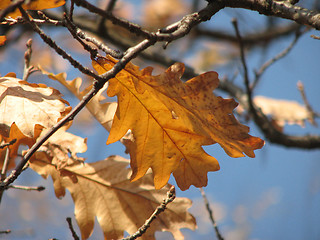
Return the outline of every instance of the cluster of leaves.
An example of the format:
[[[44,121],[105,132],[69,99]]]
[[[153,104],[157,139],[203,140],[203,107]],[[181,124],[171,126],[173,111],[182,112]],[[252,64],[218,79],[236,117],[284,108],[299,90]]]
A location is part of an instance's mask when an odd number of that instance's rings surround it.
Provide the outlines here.
[[[185,190],[192,185],[198,187],[207,186],[207,172],[219,170],[219,162],[214,158],[203,151],[202,146],[217,143],[232,157],[242,157],[244,153],[254,158],[253,150],[263,147],[263,141],[248,134],[249,128],[237,122],[232,113],[237,104],[234,100],[217,97],[212,93],[219,83],[217,72],[208,72],[183,83],[181,77],[184,71],[184,65],[180,63],[174,64],[165,72],[157,76],[153,76],[151,66],[142,70],[129,62],[124,69],[93,97],[86,106],[92,115],[110,132],[107,145],[126,137],[123,141],[130,156],[131,171],[126,168],[129,161],[119,156],[111,156],[104,160],[87,164],[76,154],[86,152],[86,140],[67,132],[70,123],[61,128],[42,145],[29,160],[29,167],[44,177],[52,176],[56,195],[59,199],[65,195],[65,189],[69,189],[75,204],[75,215],[83,237],[86,240],[92,233],[96,216],[106,238],[113,239],[121,237],[125,231],[132,235],[144,222],[164,197],[171,185],[167,183],[172,172],[180,189]],[[2,166],[9,152],[9,169],[13,169],[20,145],[32,146],[72,109],[62,97],[59,91],[43,84],[33,84],[17,78],[12,72],[0,79],[1,105],[1,125],[0,130],[1,144],[8,144],[7,148],[0,149]],[[183,238],[179,228],[195,229],[195,219],[187,211],[191,204],[190,200],[178,197],[167,210],[143,237],[147,239],[153,239],[155,230],[170,231],[177,240]],[[81,92],[82,79],[78,78],[68,82],[64,73],[57,75],[43,71],[47,76],[58,81],[80,99],[93,87],[90,86]],[[93,66],[99,75],[113,68],[117,61],[110,56],[93,59]],[[38,9],[60,6],[63,1],[58,1],[55,6],[47,5],[39,0],[22,6],[26,9]],[[102,94],[106,89],[109,97],[117,96],[119,102],[101,102],[104,98]],[[0,3],[2,9],[9,5],[10,1]],[[10,16],[15,17],[19,15],[18,10]]]
[[[29,160],[29,167],[45,178],[52,176],[56,196],[60,198],[65,195],[66,189],[71,193],[75,206],[75,215],[83,239],[90,238],[96,216],[106,239],[115,239],[123,237],[124,232],[134,234],[160,203],[171,186],[168,181],[172,173],[180,190],[187,190],[191,185],[202,187],[207,185],[207,172],[220,170],[218,160],[206,153],[201,147],[218,143],[228,155],[235,158],[244,156],[255,157],[254,150],[262,148],[265,142],[259,138],[249,135],[249,128],[238,121],[232,113],[237,104],[234,99],[225,99],[212,93],[219,85],[218,73],[212,71],[201,74],[185,82],[181,80],[186,67],[181,63],[176,63],[159,75],[152,75],[153,68],[149,67],[142,69],[129,62],[85,104],[88,110],[109,133],[107,145],[120,140],[126,146],[126,152],[130,154],[130,160],[117,156],[110,156],[103,160],[91,163],[84,163],[85,159],[78,157],[77,153],[84,153],[87,149],[86,140],[67,131],[72,124],[70,120],[53,135],[52,129],[73,110],[67,101],[63,99],[59,91],[44,84],[37,84],[18,79],[14,73],[10,73],[0,78],[0,143],[0,167],[7,170],[16,168],[15,159],[20,156],[19,147],[24,144],[30,148],[49,135],[50,136],[35,152]],[[183,239],[181,228],[196,229],[195,218],[186,210],[191,206],[191,200],[184,198],[176,198],[175,200],[142,237],[146,239],[154,239],[154,231],[169,231],[177,239]],[[82,78],[68,80],[65,73],[54,74],[46,71],[39,66],[43,74],[60,83],[80,100],[94,89],[94,83],[83,90]],[[38,1],[25,2],[7,16],[14,18],[24,14],[23,10],[37,10],[58,7],[64,4],[64,0],[52,1]],[[92,66],[100,76],[114,69],[119,61],[108,55],[104,56],[96,55],[92,61]],[[274,110],[267,110],[272,104],[270,100],[255,98],[255,103],[267,114],[273,115],[279,125],[291,119],[276,114]],[[0,3],[0,9],[6,9],[12,2],[7,0]],[[117,97],[117,102],[108,102],[104,94],[110,97]],[[308,119],[308,111],[294,123]],[[0,45],[5,44],[6,36],[0,36]],[[164,16],[161,21],[165,25],[170,16]],[[22,151],[23,158],[29,151]],[[127,168],[130,163],[131,170]]]

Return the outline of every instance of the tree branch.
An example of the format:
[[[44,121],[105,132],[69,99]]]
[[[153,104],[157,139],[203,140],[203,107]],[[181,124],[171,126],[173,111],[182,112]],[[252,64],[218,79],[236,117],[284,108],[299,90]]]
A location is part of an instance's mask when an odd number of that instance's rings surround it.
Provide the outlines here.
[[[156,218],[160,213],[164,212],[168,204],[172,202],[175,198],[176,196],[175,191],[175,187],[173,186],[172,185],[170,189],[167,193],[167,195],[166,199],[164,199],[160,206],[159,205],[147,221],[139,228],[137,232],[130,236],[122,239],[123,240],[133,240],[143,235],[150,226],[150,225]]]
[[[302,25],[306,25],[316,29],[320,31],[320,12],[314,11],[308,9],[293,5],[287,1],[263,0],[214,0],[211,4],[221,4],[225,7],[238,8],[242,8],[259,12],[261,14],[268,16],[273,16],[282,18],[292,20]]]
[[[219,240],[224,240],[224,239],[221,234],[219,230],[213,215],[213,212],[210,206],[209,202],[207,198],[204,190],[202,189],[204,188],[200,188],[200,191],[202,196],[204,200],[205,205],[207,210],[208,211],[210,220],[214,228],[216,235],[218,239]]]

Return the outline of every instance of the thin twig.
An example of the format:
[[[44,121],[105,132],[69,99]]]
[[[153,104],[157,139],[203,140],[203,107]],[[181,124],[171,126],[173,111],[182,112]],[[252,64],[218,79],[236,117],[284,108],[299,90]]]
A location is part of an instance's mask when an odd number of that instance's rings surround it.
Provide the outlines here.
[[[172,202],[175,198],[176,197],[175,193],[175,189],[173,185],[167,193],[167,197],[163,201],[156,209],[150,217],[151,218],[147,219],[145,223],[139,228],[137,232],[130,236],[122,239],[123,240],[133,240],[137,238],[142,236],[150,226],[150,225],[156,218],[160,213],[164,212],[168,204]]]
[[[102,16],[100,21],[98,25],[98,32],[106,31],[104,32],[107,34],[108,34],[108,30],[109,29],[105,28],[105,24],[106,18],[103,16]],[[115,6],[117,0],[110,0],[107,6],[106,7],[106,12],[108,12],[112,13],[113,10]]]
[[[317,126],[317,124],[314,119],[316,118],[314,117],[320,117],[320,114],[315,112],[311,106],[311,105],[308,100],[306,96],[306,95],[303,83],[300,81],[298,81],[297,86],[300,93],[302,97],[304,103],[307,109],[308,113],[308,119],[312,125]]]
[[[255,79],[251,87],[251,89],[254,89],[259,81],[262,75],[266,70],[268,68],[273,64],[279,60],[287,55],[296,44],[299,38],[302,34],[303,33],[299,30],[297,30],[295,36],[294,40],[290,43],[290,45],[281,52],[271,59],[262,65],[260,69],[256,72],[255,73]]]
[[[5,154],[5,156],[3,166],[1,170],[0,181],[2,181],[6,176],[7,171],[9,163],[10,150],[11,149],[7,148]],[[0,196],[0,200],[1,202],[1,198]]]
[[[120,51],[111,49],[100,41],[93,37],[90,37],[67,18],[66,19],[66,24],[69,30],[74,37],[78,40],[78,38],[80,38],[88,42],[90,42],[92,43],[99,49],[115,58],[119,59],[124,56],[123,55]],[[92,51],[93,53],[90,55],[94,55],[94,52],[95,51],[90,49],[90,46],[80,41],[81,44],[86,46],[84,46],[85,50],[88,46],[88,50],[86,50],[90,52]]]
[[[5,230],[1,230],[0,233],[1,234],[7,234],[11,233],[11,230],[9,229]]]
[[[30,65],[32,53],[32,39],[29,39],[27,42],[26,47],[27,45],[27,49],[24,55],[25,64],[24,67],[23,78],[21,78],[25,81],[27,81],[28,77],[33,73],[39,70],[37,69],[39,68]]]
[[[72,223],[72,219],[69,217],[67,217],[66,220],[68,224],[68,226],[72,234],[73,239],[76,240],[80,240],[80,239],[74,229]]]
[[[151,34],[148,30],[143,30],[139,25],[120,18],[114,16],[110,11],[108,12],[104,10],[99,8],[85,0],[74,0],[76,4],[87,9],[91,12],[99,15],[106,19],[110,20],[114,24],[124,27],[124,28],[129,30],[134,33],[145,38],[150,38]]]
[[[202,196],[207,210],[209,214],[209,217],[214,228],[216,235],[219,240],[224,240],[224,239],[220,233],[220,232],[217,225],[213,215],[213,212],[211,208],[208,200],[204,190],[202,189],[204,188],[200,188],[200,191]]]
[[[70,8],[69,17],[70,21],[73,21],[73,17],[74,7],[74,0],[71,0],[71,4]]]
[[[45,19],[30,19],[30,21],[35,23],[38,24],[48,24],[58,26],[63,26],[62,21],[53,20],[46,17]],[[25,20],[21,17],[17,17],[16,19],[10,18],[6,19],[6,20],[1,22],[0,25],[8,25],[10,26],[18,24],[28,24],[29,22]],[[40,11],[38,11],[38,13],[40,16],[40,17],[44,18],[45,15]],[[39,13],[39,12],[43,14],[41,16]]]
[[[10,150],[8,147],[6,150],[5,157],[3,165],[0,176],[0,181],[3,181],[4,180],[6,176],[9,163],[10,155]],[[0,189],[0,203],[1,203],[3,195],[5,189]]]
[[[82,39],[80,39],[77,33],[77,29],[76,27],[69,18],[66,14],[64,14],[64,18],[67,28],[74,38],[82,45],[84,49],[90,53],[91,60],[97,57],[98,51],[98,50],[83,42]]]
[[[17,140],[18,139],[14,139],[12,140],[8,143],[3,143],[5,144],[0,145],[0,149],[2,149],[9,146],[14,144]]]
[[[20,190],[33,191],[40,191],[38,192],[45,190],[45,187],[43,186],[32,187],[28,186],[14,185],[9,185],[8,188],[16,189]]]
[[[105,81],[92,71],[84,66],[74,59],[73,59],[71,55],[67,53],[61,48],[48,36],[40,29],[36,23],[31,21],[28,15],[25,11],[25,10],[20,7],[19,8],[24,18],[31,26],[35,32],[39,34],[43,41],[46,43],[65,59],[69,61],[71,65],[78,69],[83,73],[92,77],[100,81]]]
[[[243,68],[244,72],[244,81],[246,89],[246,94],[247,92],[249,110],[251,111],[254,107],[252,101],[252,91],[250,87],[248,71],[248,69],[246,61],[244,45],[242,40],[241,35],[239,30],[237,21],[236,19],[232,19],[232,23],[234,27],[239,44],[240,55]]]
[[[276,26],[270,29],[264,29],[260,31],[259,30],[253,33],[247,33],[246,35],[242,35],[242,39],[243,43],[246,47],[254,47],[254,46],[266,44],[279,39],[279,38],[288,36],[295,32],[301,26],[295,23],[291,23],[285,26],[279,25],[281,26]],[[223,30],[215,30],[203,28],[196,28],[193,33],[197,36],[204,37],[209,37],[216,40],[220,40],[224,42],[238,43],[238,38],[235,36]]]

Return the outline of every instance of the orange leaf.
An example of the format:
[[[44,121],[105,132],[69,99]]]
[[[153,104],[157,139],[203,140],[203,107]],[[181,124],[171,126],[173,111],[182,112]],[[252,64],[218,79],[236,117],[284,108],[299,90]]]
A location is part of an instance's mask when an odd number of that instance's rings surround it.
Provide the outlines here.
[[[0,36],[0,46],[3,46],[5,44],[6,40],[6,36]]]
[[[59,7],[65,4],[65,0],[32,0],[27,4],[22,4],[22,8],[26,10],[41,10],[46,9]],[[1,0],[0,3],[0,10],[2,10],[6,8],[12,4],[12,1],[10,0]],[[7,17],[10,17],[15,18],[22,15],[21,14],[20,12],[17,8],[15,11],[8,14]]]
[[[8,146],[9,152],[9,162],[8,169],[11,169],[15,167],[15,165],[14,161],[17,155],[18,151],[20,145],[26,145],[30,147],[35,143],[43,128],[43,127],[39,125],[35,125],[34,131],[34,135],[33,137],[29,137],[23,134],[20,130],[15,123],[13,123],[10,128],[10,132],[8,137],[6,137],[2,136],[3,140],[1,144],[12,142],[10,141],[14,140],[16,141],[12,144]],[[0,167],[2,167],[7,149],[8,148],[4,148],[0,149]],[[0,134],[2,129],[0,127]],[[1,133],[0,136],[1,138]]]
[[[160,190],[155,190],[152,185],[152,174],[148,173],[145,177],[133,183],[129,180],[130,171],[127,167],[129,161],[119,156],[111,156],[105,160],[87,164],[78,163],[71,166],[67,166],[59,172],[54,164],[41,152],[36,152],[36,159],[31,162],[30,167],[44,177],[52,176],[56,195],[60,198],[65,195],[65,188],[69,190],[75,204],[75,216],[78,224],[81,231],[82,239],[88,239],[92,233],[96,217],[104,233],[105,239],[119,239],[123,237],[124,231],[130,234],[135,233],[138,229],[152,213],[165,197],[167,191],[170,189],[171,185],[167,184]],[[191,200],[184,198],[176,198],[173,202],[168,205],[166,210],[158,216],[141,239],[155,239],[155,231],[170,231],[173,235],[175,239],[184,239],[179,228],[188,228],[193,230],[196,228],[195,219],[187,210],[191,205]]]
[[[219,162],[203,150],[201,146],[219,143],[226,153],[232,157],[240,157],[246,154],[251,157],[255,156],[253,150],[260,148],[265,144],[262,139],[248,135],[249,128],[239,123],[231,112],[238,104],[232,99],[224,99],[216,96],[211,92],[219,85],[218,74],[214,72],[208,72],[198,76],[184,83],[180,79],[184,71],[184,65],[180,63],[173,64],[163,75],[151,76],[152,68],[147,68],[140,71],[138,67],[130,63],[110,81],[107,93],[110,97],[117,95],[118,99],[118,106],[107,143],[112,143],[118,140],[131,129],[134,139],[131,143],[129,149],[133,173],[131,179],[136,180],[142,177],[150,167],[153,171],[155,188],[159,189],[164,186],[173,172],[178,185],[183,191],[193,185],[197,187],[207,186],[207,172],[219,170]],[[112,57],[100,58],[93,62],[94,67],[100,75],[112,68],[116,62]]]

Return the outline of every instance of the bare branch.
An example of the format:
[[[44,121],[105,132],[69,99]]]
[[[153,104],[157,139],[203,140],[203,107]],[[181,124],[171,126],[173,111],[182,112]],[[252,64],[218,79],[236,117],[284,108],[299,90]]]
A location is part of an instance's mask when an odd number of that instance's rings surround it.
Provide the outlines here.
[[[72,223],[72,219],[69,217],[66,218],[66,219],[70,230],[72,234],[73,239],[76,240],[80,240],[80,239],[74,229]]]
[[[302,34],[302,32],[298,30],[295,35],[295,37],[294,39],[288,47],[271,59],[261,66],[261,68],[256,72],[255,73],[255,78],[251,88],[254,89],[259,81],[263,73],[273,64],[279,60],[287,55],[292,49],[296,44],[298,40]]]
[[[24,186],[18,185],[11,185],[7,187],[9,188],[21,190],[32,191],[40,191],[38,192],[45,190],[45,187],[41,186],[35,187]]]
[[[299,90],[303,100],[308,112],[308,120],[315,126],[317,126],[317,124],[314,119],[316,118],[314,117],[320,117],[320,114],[315,112],[311,106],[311,105],[308,100],[306,96],[306,95],[303,83],[300,80],[297,84],[298,90]]]
[[[252,111],[254,107],[252,101],[252,91],[250,87],[248,71],[248,69],[246,61],[244,45],[242,41],[242,40],[238,26],[237,20],[233,18],[232,23],[235,29],[236,35],[238,39],[239,43],[239,47],[241,60],[243,66],[244,72],[244,80],[248,102],[249,110]]]
[[[7,234],[11,233],[11,230],[9,229],[5,230],[1,230],[0,233],[1,234]]]
[[[213,212],[210,206],[209,202],[207,198],[204,190],[202,189],[204,188],[200,188],[200,191],[202,196],[204,200],[205,205],[207,210],[208,211],[210,220],[214,228],[216,235],[218,239],[219,240],[224,240],[224,239],[221,234],[219,230],[213,215]]]
[[[34,31],[39,34],[39,35],[45,43],[46,43],[65,59],[69,61],[71,65],[78,69],[83,73],[92,77],[96,79],[96,80],[103,81],[100,77],[89,69],[85,67],[77,61],[73,59],[71,55],[67,53],[61,48],[48,36],[38,27],[36,23],[31,21],[28,15],[25,11],[25,10],[20,7],[19,8],[20,12],[21,10],[22,15],[26,21],[30,24]]]
[[[253,33],[250,33],[242,36],[242,41],[245,46],[254,46],[271,42],[280,38],[280,37],[284,37],[290,35],[295,32],[300,28],[300,25],[293,23],[283,26],[276,26],[271,29],[265,29],[261,31],[258,30]],[[193,33],[197,36],[201,36],[210,37],[219,40],[227,41],[233,43],[238,43],[238,39],[236,36],[229,34],[222,30],[212,30],[201,28],[196,28]]]
[[[167,195],[166,199],[164,199],[160,206],[159,205],[147,221],[139,228],[137,232],[130,236],[122,239],[123,240],[133,240],[137,238],[142,236],[150,226],[150,225],[156,218],[160,213],[164,212],[168,204],[172,202],[175,198],[176,196],[175,192],[175,188],[173,185],[167,193]]]
[[[273,16],[282,18],[292,20],[302,25],[306,25],[316,29],[320,31],[320,13],[318,12],[307,9],[298,6],[292,5],[289,1],[261,0],[227,0],[229,1],[221,0],[214,0],[211,4],[221,4],[225,7],[238,8],[243,8],[259,12],[261,14],[268,16]]]
[[[9,146],[13,144],[18,140],[16,139],[11,140],[9,143],[5,143],[0,145],[0,149],[2,149]]]

